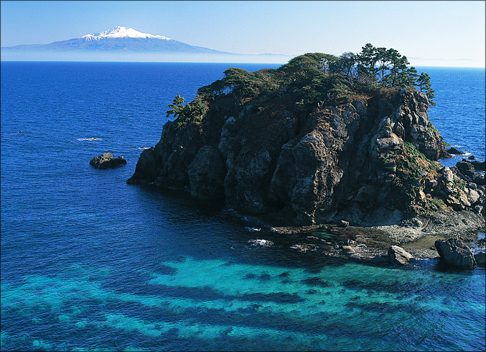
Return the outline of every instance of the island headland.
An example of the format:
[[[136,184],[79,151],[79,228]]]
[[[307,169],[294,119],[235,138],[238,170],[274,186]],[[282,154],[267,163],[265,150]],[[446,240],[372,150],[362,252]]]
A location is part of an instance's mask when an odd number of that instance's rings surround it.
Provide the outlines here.
[[[142,152],[133,175],[126,183],[133,184],[152,184],[162,188],[177,187],[188,190],[192,198],[214,202],[224,202],[227,207],[273,224],[276,229],[283,226],[308,226],[323,224],[340,224],[371,227],[389,235],[394,245],[416,241],[426,235],[451,236],[484,230],[485,195],[484,174],[484,164],[465,161],[452,168],[442,166],[438,160],[449,156],[441,135],[430,121],[427,112],[434,98],[428,75],[407,66],[408,60],[393,49],[376,48],[367,43],[360,54],[346,53],[339,57],[315,52],[296,57],[280,68],[249,72],[236,68],[227,69],[224,78],[199,89],[194,100],[184,105],[184,99],[177,95],[167,114],[176,118],[164,125],[160,141],[153,147]]]

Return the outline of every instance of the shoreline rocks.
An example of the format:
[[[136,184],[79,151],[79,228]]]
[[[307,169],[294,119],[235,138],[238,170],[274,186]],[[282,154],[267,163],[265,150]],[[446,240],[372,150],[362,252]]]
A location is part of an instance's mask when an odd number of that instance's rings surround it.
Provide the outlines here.
[[[447,150],[447,151],[449,154],[460,155],[465,155],[466,153],[453,147],[452,147]]]
[[[392,223],[383,225],[374,226],[370,226],[370,229],[377,230],[384,232],[394,244],[399,245],[417,241],[430,236],[457,237],[476,232],[485,232],[485,217],[479,213],[468,211],[456,211],[454,212],[437,212],[419,215],[406,219],[398,219]]]
[[[475,257],[471,250],[462,240],[455,238],[451,238],[446,241],[438,240],[435,242],[435,246],[441,258],[445,264],[452,267],[456,267],[462,269],[474,269],[477,264]]]
[[[127,163],[126,159],[122,156],[116,157],[115,159],[111,153],[107,152],[108,153],[104,153],[97,157],[95,157],[90,161],[90,165],[97,169],[117,168],[118,167],[127,164]]]
[[[486,253],[483,251],[474,255],[474,257],[477,263],[477,265],[484,268],[485,266],[486,257]]]
[[[440,217],[412,218],[402,224],[398,233],[389,232],[375,227],[362,227],[356,226],[342,227],[339,223],[333,224],[305,226],[273,227],[269,224],[258,223],[261,229],[260,236],[267,235],[275,247],[295,251],[307,255],[331,259],[349,260],[371,265],[403,265],[416,264],[423,260],[437,260],[443,264],[434,242],[438,240],[445,241],[451,238],[462,241],[473,254],[478,267],[484,268],[485,252],[485,242],[484,238],[478,240],[478,233],[469,231],[464,222],[468,223],[467,217],[451,217],[446,213],[442,213]],[[467,214],[476,216],[475,220],[484,223],[484,219],[478,215],[467,211]],[[411,236],[406,234],[412,230]],[[460,267],[452,266],[451,268],[457,269]],[[458,221],[464,226],[459,226]],[[261,239],[258,243],[264,243]]]
[[[413,259],[413,256],[402,248],[397,246],[391,246],[388,250],[388,255],[390,263],[395,264],[405,265],[409,264],[411,259]]]

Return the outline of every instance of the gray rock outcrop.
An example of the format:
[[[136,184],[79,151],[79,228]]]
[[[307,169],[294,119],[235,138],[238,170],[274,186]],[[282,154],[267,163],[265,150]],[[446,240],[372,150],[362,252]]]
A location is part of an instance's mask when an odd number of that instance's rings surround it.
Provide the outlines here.
[[[466,154],[466,153],[457,149],[453,147],[450,148],[446,151],[450,154],[458,155],[462,155]]]
[[[474,210],[478,213],[484,212],[485,191],[473,182],[476,173],[469,177],[476,188],[472,190],[462,179],[458,168],[443,168],[436,160],[448,155],[441,136],[428,119],[427,110],[429,105],[426,95],[412,88],[377,90],[368,96],[355,97],[347,103],[328,105],[322,100],[304,112],[283,87],[269,99],[256,97],[243,103],[231,93],[209,103],[204,119],[194,119],[182,127],[176,121],[165,123],[160,141],[155,147],[144,151],[141,155],[134,174],[126,183],[140,184],[153,183],[160,187],[186,186],[194,198],[206,200],[224,199],[227,206],[247,214],[260,215],[267,214],[284,225],[308,225],[346,220],[357,225],[386,225],[390,219],[400,221],[403,212]]]
[[[483,250],[482,252],[476,253],[474,256],[474,257],[476,261],[478,266],[485,267],[486,255],[486,254]]]
[[[97,157],[95,157],[90,161],[90,165],[98,169],[116,168],[127,163],[126,159],[122,156],[120,156],[115,158],[112,154],[108,152],[109,153],[104,153]]]
[[[398,246],[390,246],[388,250],[388,254],[389,262],[393,264],[407,265],[413,257],[410,253],[407,252],[402,248]]]
[[[440,256],[444,263],[450,266],[462,269],[474,269],[477,264],[475,257],[470,248],[461,240],[457,238],[452,238],[445,241],[443,240],[438,240],[435,242],[435,246]]]
[[[209,200],[224,199],[224,190],[220,187],[224,180],[226,169],[225,162],[219,150],[213,147],[206,146],[199,149],[192,162],[188,167],[188,172],[191,196],[196,199]]]

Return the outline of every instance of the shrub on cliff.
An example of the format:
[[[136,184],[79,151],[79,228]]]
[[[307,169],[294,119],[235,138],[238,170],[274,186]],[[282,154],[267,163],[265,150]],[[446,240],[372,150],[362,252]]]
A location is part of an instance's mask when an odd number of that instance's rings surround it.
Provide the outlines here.
[[[186,126],[189,122],[199,122],[202,120],[207,109],[207,105],[201,99],[197,97],[193,102],[183,105],[184,101],[184,98],[177,94],[173,101],[173,103],[168,105],[171,109],[166,112],[166,117],[169,117],[173,114],[176,119],[176,127],[179,128]]]
[[[262,70],[254,72],[249,72],[239,68],[230,68],[224,71],[225,78],[218,80],[207,86],[198,89],[198,96],[207,101],[211,101],[219,97],[232,94],[242,103],[247,101],[257,95],[263,92],[268,92],[278,88],[281,84],[281,82],[272,72],[276,70]]]

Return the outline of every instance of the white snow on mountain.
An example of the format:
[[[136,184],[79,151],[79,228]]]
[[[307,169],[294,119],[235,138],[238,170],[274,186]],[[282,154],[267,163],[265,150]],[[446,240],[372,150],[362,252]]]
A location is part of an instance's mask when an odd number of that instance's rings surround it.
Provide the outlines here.
[[[153,38],[165,40],[170,40],[170,38],[163,36],[158,35],[154,35],[137,31],[131,28],[119,26],[115,26],[114,28],[107,30],[97,34],[88,34],[80,37],[87,40],[99,40],[103,38]]]

